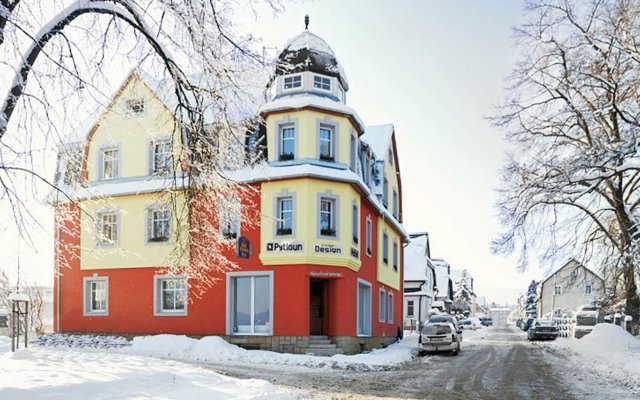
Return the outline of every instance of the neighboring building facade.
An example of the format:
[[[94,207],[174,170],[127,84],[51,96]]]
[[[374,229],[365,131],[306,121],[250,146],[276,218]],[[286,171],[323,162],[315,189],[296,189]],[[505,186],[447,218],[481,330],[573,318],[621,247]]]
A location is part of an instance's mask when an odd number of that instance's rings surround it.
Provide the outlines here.
[[[163,275],[161,271],[185,236],[177,239],[173,228],[185,223],[180,214],[180,187],[166,174],[179,168],[180,138],[174,134],[171,107],[148,78],[135,72],[126,80],[112,102],[83,140],[69,146],[80,158],[60,157],[58,182],[69,187],[76,204],[60,199],[54,204],[72,217],[57,221],[56,266],[69,265],[55,277],[55,331],[60,332],[89,332],[131,334],[161,334],[220,335],[229,341],[247,347],[298,353],[310,352],[310,336],[326,335],[346,353],[354,353],[394,342],[402,326],[403,262],[402,245],[409,239],[401,224],[402,218],[400,170],[393,125],[366,127],[355,111],[346,105],[347,79],[329,46],[320,38],[306,30],[289,42],[279,57],[276,70],[267,87],[268,102],[259,109],[265,124],[247,137],[247,143],[264,143],[262,163],[229,173],[256,190],[248,198],[239,200],[241,209],[251,209],[259,222],[251,225],[244,220],[223,228],[238,242],[225,255],[238,265],[232,272],[211,274],[221,282],[201,295],[193,294],[191,277]],[[164,200],[168,188],[175,195],[173,206]]]
[[[473,317],[476,316],[476,296],[474,288],[474,279],[466,268],[461,270],[451,270],[451,276],[453,291],[454,308],[455,308],[456,296],[458,296],[460,292],[464,290],[467,294],[468,298],[467,301],[469,308],[469,317]]]
[[[572,259],[542,282],[538,287],[537,313],[538,317],[550,315],[559,316],[569,311],[574,311],[583,305],[596,302],[600,298],[604,296],[605,290],[604,280],[596,274],[576,261]]]
[[[435,268],[436,276],[435,301],[440,301],[444,302],[445,309],[447,313],[451,313],[451,306],[453,302],[453,285],[451,277],[451,269],[448,262],[441,258],[433,258],[432,262]]]
[[[425,233],[410,234],[410,242],[404,249],[404,322],[405,329],[418,329],[428,318],[428,313],[434,300],[435,274],[435,268],[430,258],[429,235]]]

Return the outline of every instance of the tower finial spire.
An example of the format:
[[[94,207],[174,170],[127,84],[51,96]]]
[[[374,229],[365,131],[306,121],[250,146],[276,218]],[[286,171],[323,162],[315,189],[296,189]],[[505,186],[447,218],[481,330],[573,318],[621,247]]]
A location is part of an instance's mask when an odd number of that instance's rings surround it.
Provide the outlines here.
[[[304,19],[305,25],[305,30],[308,30],[309,22],[309,15],[307,14]]]

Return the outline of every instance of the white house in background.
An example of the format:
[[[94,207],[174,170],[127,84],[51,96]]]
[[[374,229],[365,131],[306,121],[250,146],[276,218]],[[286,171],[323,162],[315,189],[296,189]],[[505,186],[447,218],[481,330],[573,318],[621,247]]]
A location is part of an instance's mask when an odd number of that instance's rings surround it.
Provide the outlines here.
[[[451,277],[451,269],[448,262],[441,258],[433,258],[432,262],[435,268],[436,276],[435,301],[444,301],[446,312],[450,312],[453,301],[453,287]]]
[[[537,312],[539,317],[549,314],[561,315],[570,311],[575,311],[582,305],[596,301],[604,295],[605,291],[605,287],[604,280],[595,273],[582,265],[577,260],[572,259],[542,282],[538,287],[539,292],[538,297]]]
[[[422,325],[428,319],[428,313],[434,300],[435,295],[434,291],[436,275],[434,266],[430,258],[429,236],[427,232],[410,234],[410,241],[404,250],[404,303],[403,312],[405,329],[413,329]]]

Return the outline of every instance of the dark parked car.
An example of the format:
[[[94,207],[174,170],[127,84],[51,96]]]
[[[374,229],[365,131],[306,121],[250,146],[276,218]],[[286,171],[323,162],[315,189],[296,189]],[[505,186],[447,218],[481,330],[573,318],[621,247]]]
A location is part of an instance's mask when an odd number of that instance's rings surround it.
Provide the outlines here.
[[[534,318],[530,317],[526,318],[523,318],[520,323],[520,328],[524,331],[528,331],[531,326],[534,320]]]
[[[420,353],[426,352],[449,351],[454,355],[457,355],[460,350],[461,337],[452,323],[448,322],[437,322],[435,323],[427,323],[422,329],[419,339]]]
[[[528,339],[531,340],[547,339],[554,340],[558,337],[558,328],[556,322],[552,320],[548,319],[535,319],[528,330]]]
[[[488,317],[479,317],[480,321],[482,325],[487,327],[493,325],[492,320],[492,318]]]

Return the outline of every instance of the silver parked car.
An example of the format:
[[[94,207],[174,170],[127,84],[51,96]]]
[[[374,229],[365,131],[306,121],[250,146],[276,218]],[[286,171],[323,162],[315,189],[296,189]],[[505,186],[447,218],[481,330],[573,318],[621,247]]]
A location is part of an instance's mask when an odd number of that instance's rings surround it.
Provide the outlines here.
[[[453,355],[457,355],[460,350],[461,337],[453,324],[449,322],[437,322],[433,323],[427,323],[422,329],[419,338],[420,353],[429,352],[447,351],[452,353]]]

